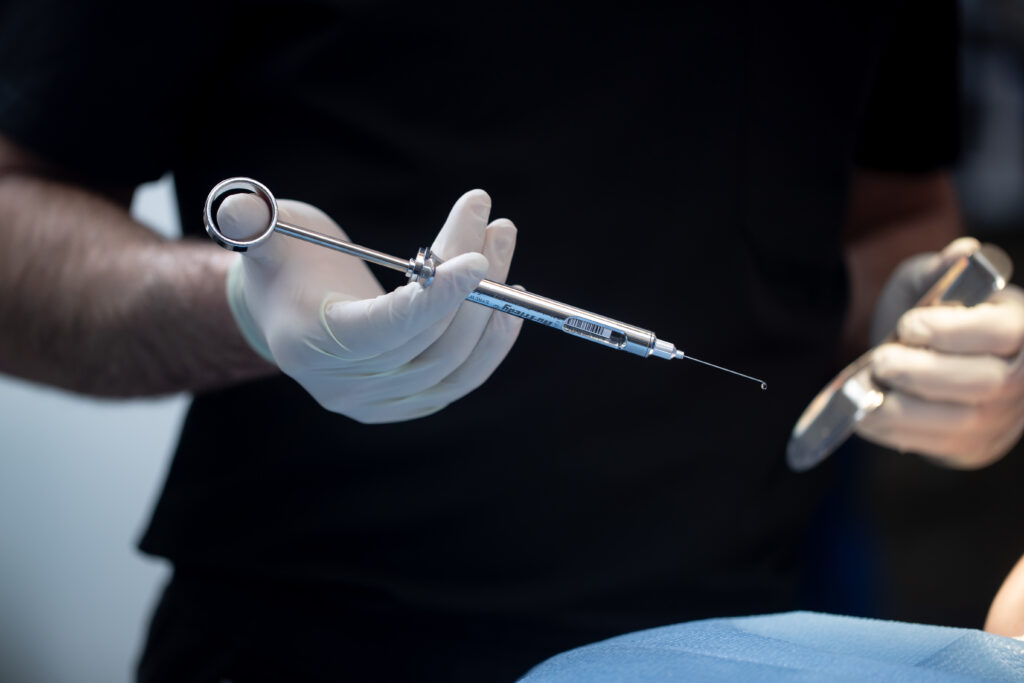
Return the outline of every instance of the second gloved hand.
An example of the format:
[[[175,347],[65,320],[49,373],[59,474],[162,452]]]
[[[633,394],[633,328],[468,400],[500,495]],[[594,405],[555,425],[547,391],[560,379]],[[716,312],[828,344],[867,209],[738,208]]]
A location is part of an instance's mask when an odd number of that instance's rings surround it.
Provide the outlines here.
[[[857,433],[866,439],[899,450],[929,456],[949,466],[968,469],[982,467],[1000,459],[1019,439],[1024,428],[1024,293],[1013,284],[974,307],[942,305],[906,309],[925,293],[927,286],[959,257],[977,249],[977,240],[962,238],[951,243],[942,253],[910,259],[899,267],[886,287],[876,313],[872,334],[876,337],[895,326],[897,341],[883,344],[874,350],[871,368],[872,377],[886,389],[883,405],[858,423]]]
[[[490,197],[479,189],[464,194],[456,203],[431,248],[443,261],[428,288],[412,282],[386,294],[364,261],[278,234],[240,257],[228,278],[228,299],[239,327],[254,349],[302,385],[323,407],[365,423],[395,422],[433,414],[481,385],[499,365],[516,340],[522,321],[463,300],[483,278],[504,282],[515,246],[516,228],[505,218],[488,224]],[[258,232],[270,215],[265,205],[255,195],[229,195],[217,213],[218,226],[228,235],[243,238]],[[279,219],[348,241],[340,227],[318,208],[298,202],[279,200]]]

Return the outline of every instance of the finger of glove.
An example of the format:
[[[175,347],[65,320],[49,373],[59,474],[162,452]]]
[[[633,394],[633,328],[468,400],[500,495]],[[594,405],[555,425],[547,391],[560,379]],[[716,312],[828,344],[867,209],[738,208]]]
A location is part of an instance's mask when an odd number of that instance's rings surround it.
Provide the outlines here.
[[[426,400],[431,404],[440,401],[441,407],[476,387],[494,372],[518,336],[522,321],[515,316],[495,313],[488,307],[465,303],[440,337],[425,350],[422,345],[425,333],[402,347],[367,361],[359,367],[359,376],[351,379],[358,384],[346,387],[345,391],[358,395],[363,400],[376,404],[390,416],[389,421],[397,420],[407,409],[402,407],[402,399],[414,394],[418,395],[440,384],[443,396]],[[499,219],[486,227],[483,249],[488,259],[487,280],[505,281],[515,248],[516,228],[508,219]],[[459,353],[441,353],[436,350],[443,347],[442,340],[451,335],[460,346]],[[371,418],[366,410],[360,408],[359,412],[365,420]],[[451,383],[469,387],[454,390]],[[471,344],[467,352],[460,348],[467,343]],[[474,328],[480,323],[481,330],[478,334]]]
[[[873,377],[883,385],[926,400],[976,405],[993,400],[1013,390],[1019,395],[1021,380],[1013,362],[991,355],[944,354],[928,349],[890,343],[878,347],[873,353],[871,370]]]
[[[939,266],[939,270],[944,270],[953,264],[954,262],[963,257],[968,256],[978,250],[981,245],[977,239],[972,237],[962,237],[954,240],[944,248],[940,254],[941,262]]]
[[[869,336],[872,345],[876,345],[889,336],[896,328],[899,318],[904,312],[913,307],[927,289],[927,279],[932,271],[937,269],[940,259],[939,255],[932,253],[919,255],[906,260],[898,266],[892,277],[888,280],[880,296],[872,318]]]
[[[975,469],[989,465],[1007,453],[1019,440],[1024,429],[1024,418],[1018,417],[999,430],[988,432],[972,432],[949,434],[929,429],[922,430],[906,428],[884,432],[876,429],[871,423],[857,425],[857,432],[861,437],[878,444],[902,452],[910,452],[925,456],[947,466],[962,469]]]
[[[522,318],[497,312],[482,306],[473,306],[481,310],[473,313],[486,318],[487,323],[472,351],[462,364],[444,379],[438,391],[448,398],[445,405],[475,389],[487,379],[502,361],[518,338],[523,322]],[[512,222],[506,219],[498,219],[488,226],[485,247],[493,257],[487,278],[495,282],[505,283],[509,271],[517,237],[517,230]]]
[[[491,207],[491,199],[484,190],[475,189],[465,193],[454,204],[445,223],[434,240],[430,249],[442,259],[448,259],[462,253],[471,252],[481,252],[484,244],[484,235]]]
[[[424,362],[422,357],[416,358],[406,369],[392,377],[390,382],[365,387],[364,395],[389,414],[396,415],[404,411],[419,412],[423,407],[447,405],[477,388],[489,377],[500,364],[514,344],[522,325],[522,318],[494,313],[475,347],[462,364],[440,377],[436,371],[442,364],[437,361]]]
[[[424,401],[428,403],[438,403],[446,405],[466,395],[479,387],[491,376],[508,354],[517,339],[522,327],[523,319],[513,316],[495,312],[491,317],[475,348],[462,364],[436,385],[424,392]]]
[[[505,283],[511,264],[517,239],[517,229],[513,222],[501,217],[488,225],[485,231],[483,253],[488,258],[489,266],[486,278],[492,281],[500,283]]]
[[[1020,420],[1020,412],[1017,399],[1002,399],[977,406],[928,401],[894,390],[886,392],[885,400],[879,408],[865,416],[857,425],[857,433],[870,440],[901,450],[929,454],[949,454],[966,451],[977,450],[993,442]],[[942,445],[945,441],[958,445],[958,450]]]
[[[323,311],[323,324],[338,346],[338,356],[348,359],[362,359],[379,357],[398,348],[402,351],[389,357],[390,363],[376,366],[375,371],[397,368],[439,337],[447,326],[443,321],[454,314],[459,306],[487,272],[488,264],[485,257],[478,253],[468,253],[457,256],[438,266],[433,283],[428,288],[415,283],[409,283],[389,293],[374,298],[351,301],[327,301]]]
[[[420,392],[409,395],[398,395],[391,397],[377,396],[372,404],[360,407],[358,411],[360,421],[380,423],[415,419],[435,413],[474,390],[484,383],[500,364],[514,344],[522,325],[522,320],[513,316],[494,314],[477,347],[464,364],[439,383],[431,386]]]
[[[900,316],[915,305],[927,291],[952,264],[961,257],[974,251],[980,245],[974,238],[960,238],[947,245],[941,253],[925,253],[908,258],[901,263],[887,282],[879,298],[879,302],[873,315],[869,335],[872,345],[876,345],[896,330]]]
[[[930,432],[919,432],[907,430],[883,437],[870,434],[858,428],[858,433],[861,437],[879,445],[904,453],[912,453],[926,457],[943,465],[959,469],[975,469],[991,463],[1002,454],[996,447],[976,438],[951,437]]]
[[[897,329],[898,339],[908,345],[927,347],[948,353],[987,353],[1008,357],[1018,354],[1024,342],[1024,298],[1015,286],[989,301],[972,307],[945,305],[918,307],[906,312],[900,319]]]
[[[477,346],[493,314],[493,310],[481,305],[469,303],[462,306],[449,327],[417,360],[421,383],[436,384],[464,363]],[[502,283],[507,275],[515,245],[516,227],[506,219],[499,219],[486,228],[483,238],[483,252],[489,263],[486,278]]]
[[[494,318],[518,320],[510,316],[492,314],[492,309],[471,303],[462,305],[441,335],[434,337],[429,347],[423,348],[424,335],[418,336],[405,345],[378,358],[369,360],[360,370],[367,380],[356,390],[368,401],[379,402],[398,399],[423,392],[439,384],[481,350],[493,346],[491,339],[496,331],[504,329],[509,323],[493,325],[489,322]],[[487,278],[502,281],[507,274],[515,242],[516,230],[514,225],[506,219],[499,219],[486,228],[483,248],[489,264]]]
[[[226,197],[221,203],[216,215],[217,226],[224,235],[234,240],[249,240],[257,238],[267,230],[271,217],[271,211],[267,203],[254,194],[248,193],[238,193]],[[247,249],[243,254],[246,262],[260,262],[272,264],[282,262],[287,238],[274,233],[266,240]]]
[[[430,249],[442,259],[450,259],[465,252],[483,252],[486,246],[485,235],[491,204],[490,196],[484,191],[477,189],[465,193],[454,204],[445,223],[434,240]],[[436,325],[382,356],[378,357],[372,367],[376,370],[400,367],[430,348],[448,329],[453,321],[449,320],[443,324]],[[446,372],[443,368],[438,368],[437,358],[426,358],[414,368],[406,368],[406,372],[431,373],[443,376]],[[436,279],[429,288],[438,287]],[[467,345],[471,348],[473,340],[467,340]]]
[[[892,280],[899,299],[905,302],[904,311],[915,304],[951,265],[962,257],[970,255],[980,247],[980,243],[973,237],[961,237],[948,244],[940,253],[920,254],[909,258],[902,262],[894,274]]]
[[[380,404],[418,394],[436,385],[451,372],[451,358],[443,356],[429,356],[413,348],[419,344],[436,345],[437,338],[452,326],[454,315],[440,321],[403,346],[376,357],[370,358],[350,366],[336,374],[339,380],[344,380],[344,386],[339,385],[338,401],[351,397],[359,404]],[[435,338],[428,339],[431,332]]]

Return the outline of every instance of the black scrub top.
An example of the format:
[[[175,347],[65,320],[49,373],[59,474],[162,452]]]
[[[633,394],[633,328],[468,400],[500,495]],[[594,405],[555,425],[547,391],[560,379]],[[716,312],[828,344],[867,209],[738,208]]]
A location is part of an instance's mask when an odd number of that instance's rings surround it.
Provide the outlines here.
[[[510,280],[535,292],[655,331],[690,354],[767,380],[770,389],[696,364],[634,357],[527,323],[510,355],[484,386],[434,416],[400,424],[366,425],[325,411],[283,375],[201,394],[192,402],[166,484],[141,547],[187,570],[244,580],[296,582],[350,605],[330,618],[354,626],[374,614],[425,616],[417,638],[444,644],[473,623],[505,633],[500,655],[524,668],[542,655],[615,633],[693,618],[784,610],[795,606],[799,540],[827,481],[828,468],[799,476],[786,470],[783,451],[792,425],[809,399],[834,373],[847,292],[841,236],[849,180],[855,164],[892,171],[925,172],[949,162],[956,150],[953,2],[756,2],[749,0],[571,7],[553,3],[413,3],[322,0],[298,3],[9,3],[0,13],[0,130],[95,187],[137,184],[173,170],[185,233],[200,237],[202,200],[215,182],[233,175],[254,176],[279,196],[313,203],[335,218],[356,242],[400,256],[429,243],[460,193],[481,186],[493,196],[493,217],[509,216],[520,229]],[[372,644],[353,656],[379,657],[384,646]]]

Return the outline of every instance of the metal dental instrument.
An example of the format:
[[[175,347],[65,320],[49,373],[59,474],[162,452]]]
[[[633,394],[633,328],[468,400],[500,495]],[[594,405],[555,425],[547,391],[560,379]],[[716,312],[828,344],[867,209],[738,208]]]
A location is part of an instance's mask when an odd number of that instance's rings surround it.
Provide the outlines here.
[[[792,429],[786,452],[787,463],[791,470],[798,472],[810,470],[826,459],[854,433],[857,423],[884,403],[886,387],[878,385],[871,376],[872,349],[850,364],[825,386],[809,404]],[[916,307],[949,304],[973,306],[987,299],[991,294],[1004,288],[1013,273],[1012,261],[1003,250],[992,244],[983,244],[978,250],[955,261],[915,305]],[[894,331],[883,342],[895,341],[896,336]]]
[[[420,249],[414,259],[403,259],[324,235],[279,220],[277,200],[266,186],[250,178],[236,177],[219,182],[208,195],[204,209],[204,222],[207,233],[217,244],[232,251],[243,252],[265,241],[276,231],[288,236],[351,255],[372,263],[405,273],[410,280],[426,287],[432,282],[436,268],[442,261],[427,248]],[[665,359],[688,359],[758,382],[764,391],[766,383],[761,380],[688,356],[667,341],[657,339],[653,332],[630,325],[509,286],[483,279],[466,300],[565,332],[580,338],[643,357],[652,356]],[[234,240],[220,231],[215,216],[223,197],[240,192],[254,193],[267,204],[271,215],[268,225],[260,235],[247,240]]]

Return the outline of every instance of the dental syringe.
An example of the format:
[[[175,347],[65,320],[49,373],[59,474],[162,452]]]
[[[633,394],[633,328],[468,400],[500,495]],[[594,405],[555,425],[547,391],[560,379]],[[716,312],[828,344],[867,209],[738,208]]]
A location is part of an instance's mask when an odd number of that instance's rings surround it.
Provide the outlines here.
[[[204,210],[204,222],[208,234],[217,244],[232,251],[243,252],[267,240],[275,232],[338,251],[393,270],[404,272],[409,279],[425,287],[431,283],[436,269],[442,261],[428,249],[420,249],[414,259],[403,259],[315,232],[279,220],[277,201],[268,188],[255,180],[239,177],[225,180],[217,184],[207,197]],[[580,338],[643,357],[654,357],[666,359],[687,359],[758,382],[763,390],[767,384],[759,379],[687,355],[673,344],[657,338],[653,332],[513,287],[484,279],[469,296],[467,300],[507,314],[557,329]],[[268,226],[256,237],[246,240],[231,239],[219,229],[214,215],[223,197],[239,192],[253,193],[263,200],[271,211]]]

